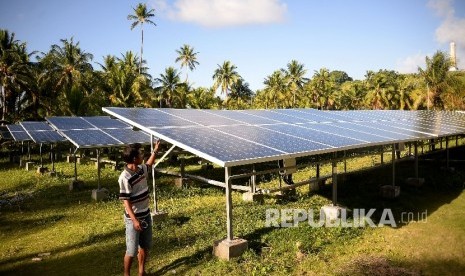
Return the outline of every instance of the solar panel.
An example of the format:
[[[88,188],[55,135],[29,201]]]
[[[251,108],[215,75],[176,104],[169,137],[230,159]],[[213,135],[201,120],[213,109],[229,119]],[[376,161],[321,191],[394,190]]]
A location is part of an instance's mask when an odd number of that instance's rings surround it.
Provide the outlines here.
[[[48,143],[63,142],[67,140],[56,131],[31,131],[27,133],[31,136],[31,137],[34,142],[37,143]]]
[[[151,143],[151,137],[146,133],[142,131],[134,131],[130,129],[104,129],[103,131],[124,144],[139,143],[143,144],[150,143]]]
[[[81,148],[92,148],[99,147],[118,146],[122,146],[123,143],[113,138],[109,135],[98,129],[82,129],[80,130],[63,130],[62,133],[65,137],[73,143],[76,147]]]
[[[21,141],[27,141],[31,140],[31,138],[24,129],[21,125],[13,124],[9,124],[11,125],[6,125],[6,126],[14,140],[18,142]]]
[[[92,125],[91,124],[80,117],[47,117],[46,120],[53,126],[58,130],[68,130],[87,129],[96,129],[96,127]]]
[[[45,122],[41,121],[42,122],[34,121],[25,121],[20,123],[26,131],[36,131],[45,130],[52,131],[53,129],[52,127]]]
[[[203,110],[103,108],[104,111],[126,122],[195,154],[222,166],[231,166],[261,162],[265,160],[273,160],[370,146],[435,138],[442,135],[449,135],[464,132],[460,127],[465,124],[463,116],[448,112],[424,112],[381,110],[371,111],[322,111],[310,109],[260,110]]]
[[[112,119],[108,116],[96,116],[94,117],[81,117],[82,119],[97,128],[102,129],[121,129],[125,128],[129,129],[132,128],[128,125],[116,119]]]
[[[269,126],[257,127],[259,126],[230,126],[226,127],[216,127],[215,129],[232,136],[237,137],[262,145],[287,153],[296,154],[294,153],[321,151],[332,148],[332,146],[324,143],[320,143],[306,139],[301,136],[296,136],[294,132],[284,133],[268,129]],[[280,124],[281,127],[290,127],[299,128],[291,125],[284,125]]]
[[[0,126],[0,134],[3,139],[8,140],[12,140],[13,138],[10,132],[6,126]]]
[[[120,146],[133,143],[141,143],[145,144],[150,143],[150,136],[147,134],[140,131],[133,131],[131,126],[117,119],[113,119],[108,116],[97,116],[93,117],[50,117],[46,119],[52,126],[78,148],[90,148],[107,147]]]

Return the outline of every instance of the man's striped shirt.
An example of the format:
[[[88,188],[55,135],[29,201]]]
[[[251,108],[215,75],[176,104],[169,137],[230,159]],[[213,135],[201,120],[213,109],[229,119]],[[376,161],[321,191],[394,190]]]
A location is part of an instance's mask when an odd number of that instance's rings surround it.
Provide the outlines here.
[[[129,200],[132,204],[132,208],[137,218],[141,218],[145,217],[150,214],[149,205],[149,194],[147,182],[148,175],[147,166],[146,164],[138,165],[137,172],[130,170],[126,165],[118,180],[120,189],[119,199],[124,200]],[[125,215],[129,218],[127,210],[125,210]]]

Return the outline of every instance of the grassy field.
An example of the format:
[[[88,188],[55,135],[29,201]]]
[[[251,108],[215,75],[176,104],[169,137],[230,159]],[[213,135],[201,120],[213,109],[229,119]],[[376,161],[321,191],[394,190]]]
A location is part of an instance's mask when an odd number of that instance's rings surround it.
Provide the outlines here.
[[[350,173],[339,181],[339,202],[350,209],[361,208],[392,209],[398,227],[362,228],[324,227],[317,228],[301,222],[298,227],[284,228],[265,227],[265,213],[268,208],[292,208],[317,209],[331,202],[331,187],[327,185],[315,193],[306,186],[297,189],[297,196],[292,200],[282,200],[267,196],[263,204],[243,202],[240,193],[233,192],[234,216],[234,235],[249,240],[249,249],[240,257],[228,262],[219,260],[212,255],[212,242],[226,236],[225,203],[224,191],[219,188],[195,184],[183,189],[174,188],[173,178],[161,176],[156,179],[159,189],[159,209],[169,212],[169,218],[154,227],[154,246],[146,268],[149,275],[386,275],[460,275],[465,271],[465,204],[464,185],[465,162],[453,162],[454,172],[442,169],[444,153],[438,153],[427,157],[436,161],[420,161],[420,176],[425,177],[425,185],[419,188],[406,186],[402,180],[413,175],[413,161],[403,161],[396,166],[397,184],[401,186],[401,197],[389,200],[378,196],[379,185],[391,184],[391,166],[378,167],[360,172],[356,171],[379,162],[379,155],[348,159],[347,165]],[[0,162],[0,275],[122,275],[122,256],[125,249],[122,204],[117,197],[118,190],[117,179],[119,172],[106,168],[102,170],[102,186],[110,190],[110,198],[98,203],[91,199],[91,190],[97,187],[96,170],[93,164],[78,166],[79,178],[85,182],[85,187],[78,191],[69,191],[68,186],[72,179],[74,165],[63,162],[57,164],[58,178],[20,169],[3,158]],[[314,169],[308,168],[295,173],[295,180],[307,179],[314,174]],[[277,179],[274,175],[261,178],[263,187],[276,187]],[[451,150],[451,159],[463,159],[465,149],[461,147]],[[193,162],[187,168],[188,172],[198,175],[200,168]],[[221,168],[203,174],[221,176],[224,172]],[[404,212],[412,213],[416,220],[401,219]],[[322,173],[330,171],[330,166],[323,166]],[[372,217],[375,221],[380,218],[378,213]],[[417,216],[426,212],[426,218]]]

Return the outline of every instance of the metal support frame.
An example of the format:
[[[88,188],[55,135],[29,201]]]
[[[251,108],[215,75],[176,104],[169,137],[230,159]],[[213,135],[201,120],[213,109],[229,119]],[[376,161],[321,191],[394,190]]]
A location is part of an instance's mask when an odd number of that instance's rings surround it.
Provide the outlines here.
[[[52,168],[52,172],[55,172],[55,164],[54,159],[55,161],[54,150],[53,143],[50,144],[51,158]]]
[[[419,161],[418,156],[418,143],[416,140],[414,143],[414,147],[415,163],[415,177],[417,180],[419,176],[418,161]]]
[[[158,162],[154,165],[152,165],[152,177],[153,191],[154,209],[154,213],[158,213],[158,205],[156,189],[155,170],[155,166],[158,165],[159,162]],[[153,134],[151,134],[151,150],[153,153],[155,140]]]
[[[232,207],[231,181],[229,178],[231,174],[231,167],[225,167],[225,174],[226,194],[226,203],[227,223],[227,236],[226,238],[229,243],[233,240],[233,228],[232,215],[233,217],[232,211],[233,205]]]
[[[381,153],[380,158],[381,156],[381,161],[380,161],[382,166],[383,163],[384,165],[384,148],[385,147],[381,146]]]
[[[76,152],[77,152],[79,148],[76,148],[73,153],[74,167],[74,179],[75,181],[79,180],[77,178],[77,167]]]
[[[98,185],[98,190],[102,189],[101,188],[100,181],[101,172],[100,159],[100,151],[97,147],[96,151],[97,165],[97,173],[98,179],[97,177]]]
[[[39,147],[40,161],[40,166],[42,169],[43,165],[43,161],[42,152],[42,147],[43,143],[40,143]]]
[[[448,157],[450,157],[449,148],[449,137],[446,137],[446,168],[449,169],[449,164],[450,162],[449,163],[450,158]]]
[[[256,173],[255,164],[253,164],[252,169],[253,175],[251,177],[251,191],[252,193],[256,193],[257,188],[256,187]]]
[[[332,161],[332,200],[333,206],[336,206],[337,204],[337,161]],[[337,152],[334,153],[334,157],[336,160],[337,154]]]
[[[395,144],[392,144],[392,186],[395,186],[395,165],[396,161],[395,150]]]

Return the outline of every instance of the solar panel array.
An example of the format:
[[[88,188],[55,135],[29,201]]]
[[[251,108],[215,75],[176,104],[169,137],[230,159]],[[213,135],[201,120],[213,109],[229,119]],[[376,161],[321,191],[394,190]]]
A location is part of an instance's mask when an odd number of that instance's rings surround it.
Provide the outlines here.
[[[50,124],[72,143],[79,148],[87,148],[106,147],[121,146],[132,143],[150,143],[150,137],[148,134],[141,131],[133,131],[131,126],[117,119],[112,119],[108,116],[96,116],[94,117],[50,117],[46,119]]]
[[[126,108],[106,107],[103,111],[132,125],[223,167],[247,164],[290,158],[378,145],[421,140],[461,134],[465,134],[465,115],[457,112],[435,111],[395,111],[391,110],[349,111],[321,111],[313,109],[242,110],[153,109],[141,108]]]
[[[45,122],[29,121],[25,121],[20,123],[23,128],[35,143],[50,143],[63,142],[67,140],[62,136],[49,125]]]
[[[9,140],[13,140],[13,138],[10,132],[6,126],[0,126],[0,135],[2,139]]]
[[[8,124],[10,125],[6,125],[6,126],[14,140],[18,142],[26,141],[30,141],[31,139],[31,137],[30,137],[22,126],[17,124]]]

